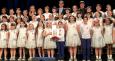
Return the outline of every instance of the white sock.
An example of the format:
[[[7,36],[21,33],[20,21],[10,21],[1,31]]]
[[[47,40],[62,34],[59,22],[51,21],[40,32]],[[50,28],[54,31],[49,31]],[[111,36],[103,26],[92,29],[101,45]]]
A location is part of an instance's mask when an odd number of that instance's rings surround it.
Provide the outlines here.
[[[72,57],[71,55],[70,59],[74,58]]]
[[[112,59],[112,55],[109,55],[110,59]]]
[[[110,58],[110,55],[107,55],[108,59]]]
[[[98,55],[97,57],[96,55],[96,59],[99,59]]]
[[[101,59],[101,56],[99,56],[99,59]]]

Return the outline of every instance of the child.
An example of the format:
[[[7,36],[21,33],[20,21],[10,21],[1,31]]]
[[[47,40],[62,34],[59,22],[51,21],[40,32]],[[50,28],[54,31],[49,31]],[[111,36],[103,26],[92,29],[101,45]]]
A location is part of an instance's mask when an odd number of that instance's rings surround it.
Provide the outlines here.
[[[49,8],[50,10],[49,6],[47,6],[43,9],[45,9],[45,13],[43,15],[45,16],[45,20],[46,20],[50,17],[48,16],[51,15],[51,13],[49,13]]]
[[[27,60],[30,60],[35,57],[35,49],[33,48],[36,48],[35,39],[35,34],[34,25],[30,23],[29,22],[29,26],[27,32],[27,39],[26,46],[29,50],[29,59]]]
[[[9,33],[9,45],[8,45],[10,49],[10,52],[11,56],[10,60],[15,60],[16,52],[16,51],[17,45],[16,47],[17,43],[16,45],[17,41],[17,35],[18,33],[16,29],[16,24],[15,23],[11,23]]]
[[[37,45],[39,56],[40,57],[44,57],[44,53],[43,44],[43,33],[44,25],[42,21],[39,21],[36,29],[36,39]]]
[[[96,60],[101,60],[102,50],[102,49],[105,45],[103,38],[103,28],[101,27],[98,19],[96,19],[95,18],[94,23],[92,30],[92,47],[96,48],[95,49]]]
[[[58,31],[59,40],[57,42],[57,46],[59,55],[58,56],[58,60],[63,61],[64,59],[64,52],[65,40],[65,32],[64,28],[63,23],[64,22],[60,21],[58,23],[58,29],[57,27]]]
[[[0,60],[2,60],[2,54],[4,50],[4,59],[7,60],[7,48],[8,38],[7,25],[6,24],[2,24],[1,26],[0,37]]]
[[[83,59],[84,60],[90,61],[90,55],[91,51],[90,53],[91,49],[91,27],[88,23],[88,19],[89,18],[85,17],[83,18],[83,22],[80,26],[80,32],[82,40],[81,41],[82,45]]]
[[[66,46],[68,47],[69,51],[70,57],[69,61],[72,61],[74,59],[76,61],[77,59],[76,60],[77,48],[76,47],[80,45],[80,39],[78,31],[78,27],[76,23],[76,18],[74,16],[70,16],[67,24],[66,25],[66,33],[67,31],[66,36]]]
[[[20,55],[18,60],[22,60],[21,59],[24,60],[25,58],[25,50],[24,46],[25,48],[25,43],[27,39],[27,33],[26,35],[27,31],[26,33],[27,30],[26,25],[24,21],[21,21],[20,26],[20,28],[18,30],[18,34],[17,47],[19,47],[19,55]],[[23,59],[22,58],[23,55]]]
[[[112,37],[112,32],[113,28],[112,21],[110,18],[106,18],[104,21],[104,39],[107,46],[107,54],[108,60],[112,59],[112,46],[113,42]]]
[[[54,50],[56,47],[56,43],[51,39],[52,35],[52,30],[51,25],[52,27],[52,23],[53,22],[50,21],[46,22],[46,28],[44,29],[43,36],[45,37],[44,42],[44,50],[45,48],[48,54],[48,57],[51,58],[55,57],[54,56]]]

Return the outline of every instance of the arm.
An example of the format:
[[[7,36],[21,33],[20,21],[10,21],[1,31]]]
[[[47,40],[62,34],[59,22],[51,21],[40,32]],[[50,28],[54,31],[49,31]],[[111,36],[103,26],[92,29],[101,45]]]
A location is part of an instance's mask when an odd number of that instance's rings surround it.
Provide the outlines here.
[[[115,43],[115,30],[113,28],[112,33],[113,43]]]

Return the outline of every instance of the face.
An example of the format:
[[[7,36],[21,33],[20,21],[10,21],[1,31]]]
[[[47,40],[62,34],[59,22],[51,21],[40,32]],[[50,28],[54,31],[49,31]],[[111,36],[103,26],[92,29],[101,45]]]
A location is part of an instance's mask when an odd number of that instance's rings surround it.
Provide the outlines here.
[[[46,26],[47,24],[47,27],[51,27],[52,25],[52,23],[51,22],[47,22]]]
[[[110,20],[107,18],[106,17],[105,22],[108,26],[110,24]]]
[[[99,5],[97,5],[96,8],[97,11],[101,11],[101,6]]]
[[[11,16],[12,15],[14,14],[14,10],[12,8],[10,11]]]
[[[71,16],[70,18],[70,22],[74,21],[75,20],[74,16]]]
[[[91,8],[87,8],[87,12],[91,12],[92,11]]]
[[[80,8],[84,8],[85,6],[85,4],[84,3],[80,3]]]
[[[66,14],[70,13],[70,10],[67,9],[66,12]]]
[[[8,19],[11,21],[9,22],[14,22],[14,18],[12,17]]]
[[[6,18],[2,18],[3,23],[4,22],[7,22],[7,19]]]
[[[5,14],[6,13],[6,9],[4,7],[2,10],[2,14]]]
[[[49,8],[46,7],[45,10],[45,12],[49,12]]]
[[[32,17],[32,20],[35,20],[36,16],[34,14]]]
[[[28,13],[27,9],[26,11],[25,9],[23,12],[24,15],[27,15]]]
[[[11,30],[15,29],[15,26],[11,26]]]
[[[25,26],[24,22],[21,22],[20,24],[23,28]]]
[[[38,9],[38,14],[42,14],[43,13],[42,9]]]
[[[18,8],[16,11],[17,14],[21,13],[21,10]]]
[[[106,8],[106,10],[111,11],[111,5],[107,5]]]
[[[72,8],[75,13],[78,9],[76,5],[75,4]]]
[[[99,26],[99,20],[95,20],[97,21],[94,21],[95,26]]]
[[[29,24],[29,28],[31,31],[34,27],[34,25],[33,24]]]
[[[35,6],[31,6],[30,9],[30,11],[35,11]]]
[[[62,27],[63,25],[62,21],[61,23],[60,21],[58,24],[59,27]]]
[[[5,25],[1,25],[1,29],[4,30],[5,30]]]
[[[41,20],[45,20],[45,18],[42,14],[40,17]]]
[[[17,19],[17,23],[21,23],[21,19]]]
[[[84,23],[87,23],[88,19],[86,18],[83,19]]]
[[[52,9],[52,12],[55,13],[58,11],[56,9]]]
[[[39,26],[42,27],[43,27],[43,23],[42,22],[38,22]]]
[[[64,7],[64,2],[62,1],[59,2],[59,6],[60,8]]]

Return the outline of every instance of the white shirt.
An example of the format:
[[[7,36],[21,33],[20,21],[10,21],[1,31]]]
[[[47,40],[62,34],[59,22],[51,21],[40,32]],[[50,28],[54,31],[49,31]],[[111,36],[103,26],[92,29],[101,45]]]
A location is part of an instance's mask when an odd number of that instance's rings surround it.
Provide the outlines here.
[[[64,28],[58,28],[58,33],[59,31],[58,35],[60,39],[60,40],[57,41],[65,41],[65,33]]]
[[[86,24],[82,23],[80,27],[80,31],[81,31],[82,38],[86,39],[91,38],[90,32],[91,28],[88,24]]]

